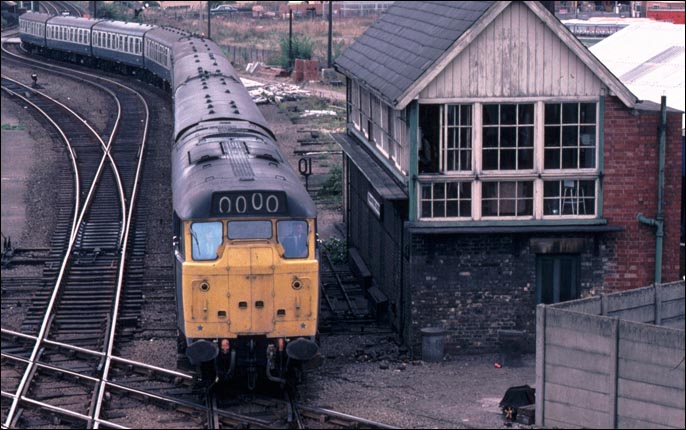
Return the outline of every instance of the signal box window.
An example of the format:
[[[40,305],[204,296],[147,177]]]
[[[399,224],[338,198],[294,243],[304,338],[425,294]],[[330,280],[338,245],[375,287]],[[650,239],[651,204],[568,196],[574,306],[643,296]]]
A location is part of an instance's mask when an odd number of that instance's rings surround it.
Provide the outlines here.
[[[284,247],[284,258],[304,258],[308,256],[308,227],[306,221],[279,221],[277,224],[277,236],[278,242]]]
[[[222,242],[222,222],[196,222],[191,225],[192,260],[215,260],[217,257],[217,248]]]
[[[580,283],[580,259],[579,255],[571,254],[563,255],[537,255],[536,260],[536,288],[537,303],[551,304],[576,299],[578,298]]]

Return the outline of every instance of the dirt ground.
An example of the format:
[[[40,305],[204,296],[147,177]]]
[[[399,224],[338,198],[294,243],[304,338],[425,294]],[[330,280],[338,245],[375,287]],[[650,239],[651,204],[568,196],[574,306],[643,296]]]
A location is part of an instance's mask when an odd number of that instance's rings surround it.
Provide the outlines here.
[[[301,391],[305,403],[331,408],[337,411],[404,428],[499,428],[503,427],[526,428],[530,427],[504,420],[498,404],[510,386],[526,385],[535,386],[535,355],[524,355],[521,367],[494,367],[499,360],[498,354],[451,357],[445,357],[442,362],[431,363],[418,360],[410,361],[389,335],[338,335],[322,337],[322,351],[326,359],[321,367],[308,373]]]

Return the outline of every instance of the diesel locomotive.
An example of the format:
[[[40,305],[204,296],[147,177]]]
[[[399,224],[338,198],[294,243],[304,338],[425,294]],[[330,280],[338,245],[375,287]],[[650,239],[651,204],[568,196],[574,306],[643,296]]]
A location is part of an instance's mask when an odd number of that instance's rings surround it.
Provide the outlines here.
[[[316,207],[276,142],[276,138],[219,46],[209,39],[173,28],[108,20],[57,16],[28,12],[20,17],[20,37],[26,49],[61,59],[131,74],[154,81],[170,91],[173,98],[174,122],[172,149],[173,248],[179,340],[179,349],[204,377],[224,381],[241,377],[253,388],[261,376],[282,384],[298,373],[301,366],[318,356],[317,327],[319,308],[319,269],[316,236]]]

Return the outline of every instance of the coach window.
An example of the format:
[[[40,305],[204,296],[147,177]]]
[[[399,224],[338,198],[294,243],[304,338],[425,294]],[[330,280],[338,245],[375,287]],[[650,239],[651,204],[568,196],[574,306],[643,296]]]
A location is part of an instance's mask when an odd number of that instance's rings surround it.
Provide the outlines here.
[[[213,260],[217,258],[217,248],[222,242],[222,222],[196,222],[191,225],[192,260]]]
[[[278,242],[284,247],[284,258],[304,258],[308,256],[308,226],[306,221],[299,220],[297,221],[279,221],[277,224],[277,236]]]

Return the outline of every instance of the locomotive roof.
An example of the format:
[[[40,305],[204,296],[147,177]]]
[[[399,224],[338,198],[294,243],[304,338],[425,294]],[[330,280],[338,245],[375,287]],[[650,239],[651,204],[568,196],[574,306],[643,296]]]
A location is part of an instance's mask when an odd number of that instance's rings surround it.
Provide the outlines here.
[[[175,139],[179,138],[188,128],[202,121],[215,120],[233,120],[246,121],[262,128],[263,132],[273,137],[269,127],[262,114],[239,79],[219,73],[211,73],[203,71],[198,73],[195,77],[182,83],[175,83],[177,88],[174,96],[175,102]]]
[[[214,193],[229,192],[273,192],[284,191],[287,199],[288,213],[284,216],[308,218],[316,216],[316,207],[288,162],[283,156],[274,141],[249,124],[238,121],[226,121],[219,124],[201,124],[195,129],[182,137],[175,147],[172,154],[173,201],[175,213],[182,219],[193,219],[212,218],[211,204]]]
[[[237,82],[239,78],[230,62],[223,54],[218,46],[212,42],[207,42],[197,38],[184,38],[173,45],[175,61],[174,68],[174,85],[178,86],[191,79],[198,77],[203,73],[218,74],[222,74],[228,77],[233,77]]]
[[[93,30],[117,32],[124,32],[129,35],[134,35],[141,36],[151,29],[155,28],[155,26],[148,24],[137,23],[117,21],[112,21],[108,20],[106,21],[100,21],[97,25],[93,27]]]

